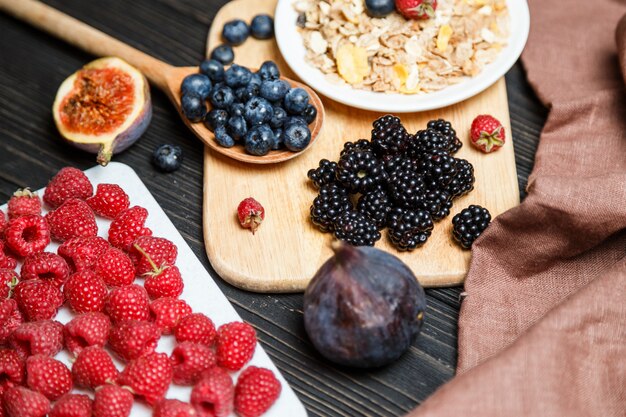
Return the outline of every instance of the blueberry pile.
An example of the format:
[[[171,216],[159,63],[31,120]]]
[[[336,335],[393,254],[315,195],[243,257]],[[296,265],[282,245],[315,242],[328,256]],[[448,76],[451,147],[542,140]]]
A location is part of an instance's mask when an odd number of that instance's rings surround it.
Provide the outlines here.
[[[215,60],[225,65],[231,64],[234,60],[234,52],[231,46],[237,46],[242,44],[251,36],[257,39],[262,40],[271,39],[274,35],[274,22],[272,17],[266,14],[259,14],[254,17],[249,25],[241,19],[232,20],[224,24],[222,31],[222,37],[224,44],[218,46],[210,53],[210,58]]]
[[[288,149],[293,152],[299,152],[307,147],[311,139],[311,132],[308,126],[317,118],[317,110],[309,101],[309,94],[303,88],[292,88],[288,82],[280,79],[280,71],[273,61],[265,61],[258,71],[254,73],[248,68],[233,63],[227,70],[221,62],[209,58],[200,64],[200,73],[188,75],[181,84],[181,102],[184,116],[193,123],[202,122],[215,134],[215,139],[220,146],[231,147],[238,143],[244,146],[247,153],[258,156],[266,155],[270,150]],[[211,110],[207,111],[207,100]]]
[[[363,139],[345,143],[336,163],[322,158],[318,167],[309,171],[307,175],[319,192],[310,209],[311,221],[323,232],[333,232],[337,238],[357,246],[373,246],[381,237],[381,230],[387,228],[388,238],[397,249],[410,251],[424,244],[430,236],[435,222],[449,215],[453,200],[471,191],[474,183],[474,168],[468,161],[452,156],[463,146],[450,123],[442,119],[429,121],[425,129],[412,134],[407,131],[398,117],[387,115],[374,121],[370,140]]]

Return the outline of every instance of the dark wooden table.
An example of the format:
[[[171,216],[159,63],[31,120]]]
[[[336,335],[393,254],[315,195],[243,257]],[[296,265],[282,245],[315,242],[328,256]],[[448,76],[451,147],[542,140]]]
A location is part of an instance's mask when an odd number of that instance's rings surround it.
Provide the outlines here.
[[[428,309],[422,333],[408,353],[396,363],[381,370],[357,371],[336,367],[321,359],[307,339],[302,323],[302,295],[261,295],[241,291],[216,278],[220,287],[243,318],[256,327],[262,344],[291,385],[312,416],[399,416],[412,409],[453,376],[455,368],[460,287],[428,290]],[[5,202],[16,189],[28,186],[38,190],[61,167],[70,165],[85,169],[94,165],[95,157],[76,150],[62,143],[53,124],[50,108],[59,84],[72,72],[94,58],[5,15],[0,14],[0,201]],[[215,276],[204,252],[201,222],[202,168],[203,146],[184,125],[164,94],[153,88],[154,118],[145,135],[134,147],[113,159],[133,166],[205,266]],[[103,0],[97,1],[71,0],[44,0],[49,4],[173,65],[194,65],[202,59],[209,24],[225,0]],[[520,190],[523,194],[527,179],[532,167],[539,134],[547,113],[531,91],[519,62],[506,76]],[[182,146],[185,159],[183,166],[177,173],[166,175],[157,172],[150,164],[151,151],[160,143],[172,143]]]

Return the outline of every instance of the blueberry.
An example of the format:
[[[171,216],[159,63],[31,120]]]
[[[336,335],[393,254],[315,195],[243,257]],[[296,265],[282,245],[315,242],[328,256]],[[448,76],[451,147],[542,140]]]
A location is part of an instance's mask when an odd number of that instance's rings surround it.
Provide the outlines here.
[[[263,81],[259,73],[253,73],[250,80],[249,85],[252,84],[260,86],[261,85]]]
[[[226,86],[217,86],[212,89],[209,95],[209,101],[214,108],[221,109],[226,109],[233,103],[234,99],[234,95],[232,89]]]
[[[258,97],[254,97],[248,101],[245,106],[245,111],[244,115],[247,122],[251,125],[261,124],[267,122],[272,118],[273,114],[273,108],[271,104],[266,100],[262,98]]]
[[[298,115],[302,113],[306,108],[309,103],[309,98],[308,94],[304,89],[300,88],[294,88],[289,91],[286,95],[284,99],[284,106],[285,110],[289,113]]]
[[[272,17],[266,14],[259,14],[252,19],[250,27],[251,34],[254,38],[259,39],[270,39],[274,34],[274,23]]]
[[[245,137],[245,150],[252,155],[262,156],[267,154],[273,146],[275,139],[273,131],[266,125],[258,125],[249,130]]]
[[[234,60],[234,53],[231,46],[227,45],[218,45],[211,53],[210,58],[215,60],[225,65],[231,64]]]
[[[234,140],[240,140],[245,136],[248,129],[246,121],[243,116],[234,116],[229,119],[226,126],[227,132],[231,135]]]
[[[285,120],[283,125],[285,128],[293,124],[299,124],[304,126],[308,126],[308,124],[304,118],[299,116],[293,116],[289,117]]]
[[[190,94],[198,96],[204,99],[208,96],[212,87],[211,81],[206,75],[202,74],[190,74],[184,78],[181,84],[181,95],[188,95]]]
[[[216,141],[220,146],[228,148],[234,146],[235,142],[233,138],[227,133],[226,127],[222,125],[217,127],[214,132]]]
[[[197,95],[193,94],[187,94],[182,96],[181,100],[181,104],[183,112],[186,118],[192,122],[198,122],[202,120],[205,116],[207,112],[205,100]]]
[[[270,101],[274,102],[282,100],[287,93],[289,91],[290,87],[288,83],[282,80],[267,80],[262,83],[260,90],[260,95],[264,98]]]
[[[167,144],[164,144],[157,147],[153,152],[152,159],[153,164],[160,170],[164,172],[172,172],[178,170],[180,167],[183,159],[182,154],[182,150],[179,146]]]
[[[290,151],[297,152],[301,151],[306,148],[309,144],[311,139],[311,133],[308,126],[304,125],[300,123],[293,123],[285,127],[284,134],[284,141],[285,145]]]
[[[274,136],[275,138],[274,142],[272,146],[272,150],[278,150],[284,147],[284,132],[282,128],[275,128],[277,129],[273,129]]]
[[[243,103],[234,103],[229,107],[228,112],[228,113],[231,117],[234,116],[243,116],[245,107]]]
[[[236,92],[236,97],[240,102],[245,103],[254,97],[258,96],[260,91],[260,86],[257,84],[250,83],[244,87],[240,87]]]
[[[224,68],[222,63],[214,59],[208,59],[203,61],[200,65],[200,72],[209,77],[210,81],[217,82],[222,81],[224,77]]]
[[[245,42],[248,37],[250,33],[250,29],[244,21],[239,19],[235,19],[228,22],[223,26],[222,35],[223,39],[229,44],[235,46],[240,45]]]
[[[241,87],[246,86],[250,81],[252,74],[249,69],[239,65],[233,64],[229,69],[225,71],[224,79],[227,85],[232,88]]]
[[[316,119],[317,115],[317,109],[312,104],[308,104],[303,113],[302,112],[302,116],[307,123],[310,124]]]
[[[270,80],[275,80],[280,78],[280,72],[276,64],[272,61],[265,61],[261,66],[258,72],[260,76],[263,81]]]
[[[365,4],[366,10],[369,15],[373,17],[379,18],[384,17],[388,15],[395,10],[395,0],[365,0]]]
[[[226,123],[229,117],[229,113],[225,110],[221,109],[212,109],[208,114],[205,119],[205,124],[208,129],[214,132],[216,128],[220,126],[225,126]]]
[[[271,118],[269,123],[272,128],[278,128],[282,127],[287,118],[288,117],[286,112],[282,107],[274,106],[274,109],[272,118]]]

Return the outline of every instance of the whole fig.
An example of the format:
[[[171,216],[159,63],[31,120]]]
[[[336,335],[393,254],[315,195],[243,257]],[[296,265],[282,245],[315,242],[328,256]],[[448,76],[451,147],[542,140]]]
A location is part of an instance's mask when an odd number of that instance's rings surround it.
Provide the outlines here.
[[[364,368],[383,366],[396,360],[407,350],[421,329],[426,303],[424,291],[409,268],[397,257],[373,247],[354,247],[338,241],[333,243],[334,256],[324,263],[310,282],[304,294],[304,322],[306,331],[314,346],[324,357],[338,364]]]

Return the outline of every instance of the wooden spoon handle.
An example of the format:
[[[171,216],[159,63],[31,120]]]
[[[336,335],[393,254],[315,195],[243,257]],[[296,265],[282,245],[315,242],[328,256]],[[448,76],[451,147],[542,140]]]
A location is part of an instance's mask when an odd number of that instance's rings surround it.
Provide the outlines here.
[[[167,90],[166,74],[172,69],[170,65],[136,49],[82,22],[38,1],[32,0],[0,0],[0,10],[4,11],[9,14],[69,43],[97,56],[115,56],[120,57],[139,69],[149,80],[162,90]]]

